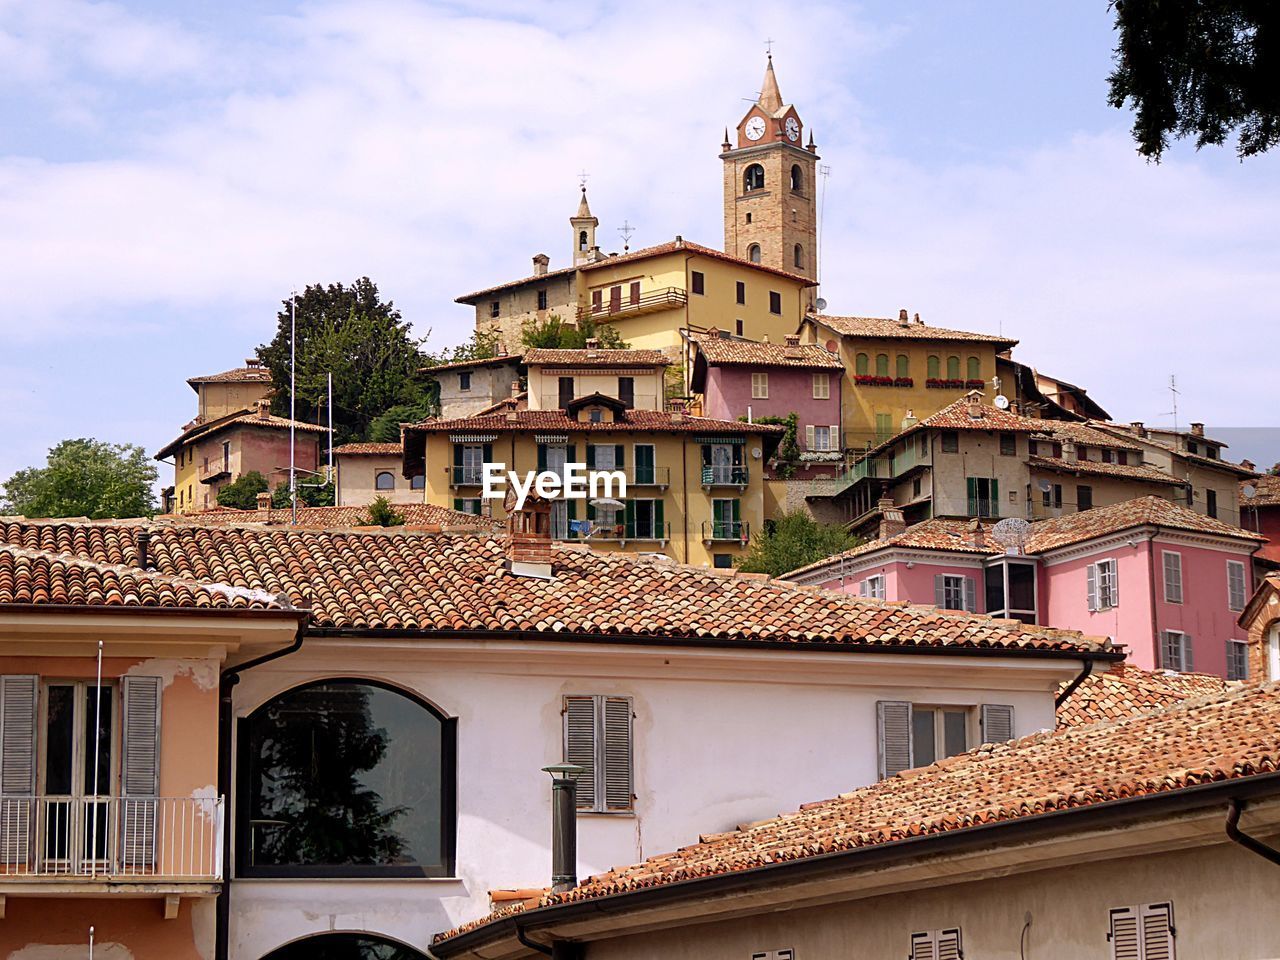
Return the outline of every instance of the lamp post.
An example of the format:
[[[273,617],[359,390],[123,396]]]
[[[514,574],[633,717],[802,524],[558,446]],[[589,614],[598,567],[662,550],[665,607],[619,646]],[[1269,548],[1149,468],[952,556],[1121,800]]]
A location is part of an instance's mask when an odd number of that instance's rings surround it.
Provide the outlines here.
[[[552,779],[552,892],[560,892],[572,889],[577,886],[576,865],[576,839],[577,779],[586,769],[578,765],[563,763],[542,768]]]

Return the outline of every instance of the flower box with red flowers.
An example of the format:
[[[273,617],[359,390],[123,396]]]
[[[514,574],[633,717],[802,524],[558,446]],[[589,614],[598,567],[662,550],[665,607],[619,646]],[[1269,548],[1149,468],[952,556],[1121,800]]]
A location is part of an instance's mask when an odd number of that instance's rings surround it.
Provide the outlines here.
[[[896,377],[893,382],[893,386],[907,388],[913,387],[914,383],[913,378],[909,377]]]
[[[866,386],[895,386],[894,378],[886,376],[864,375],[855,375],[855,384]]]
[[[981,379],[968,379],[964,384],[967,388],[974,389],[983,389],[986,385],[986,381]]]
[[[926,388],[947,389],[963,389],[966,385],[965,379],[948,379],[930,378],[926,380]]]

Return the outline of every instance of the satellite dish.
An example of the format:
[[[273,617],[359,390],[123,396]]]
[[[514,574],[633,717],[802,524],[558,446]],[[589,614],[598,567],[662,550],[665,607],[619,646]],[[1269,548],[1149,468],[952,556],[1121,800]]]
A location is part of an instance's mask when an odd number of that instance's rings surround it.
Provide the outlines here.
[[[991,530],[992,539],[1006,548],[1006,553],[1021,554],[1028,538],[1031,524],[1026,520],[1015,516],[998,521]]]
[[[762,451],[760,447],[753,447],[751,450],[751,456],[755,459],[760,459],[762,455]]]
[[[827,301],[823,298],[818,298],[815,302],[816,309],[820,312],[824,311],[827,307]]]
[[[1242,487],[1241,493],[1245,499],[1253,499],[1257,494],[1257,488],[1251,484],[1247,484]]]
[[[1050,481],[1046,479],[1041,479],[1038,483],[1038,489],[1042,492],[1048,492],[1052,489],[1052,485]]]
[[[1010,401],[1004,395],[997,395],[993,401],[995,407],[1001,410],[1007,410],[1010,405]]]

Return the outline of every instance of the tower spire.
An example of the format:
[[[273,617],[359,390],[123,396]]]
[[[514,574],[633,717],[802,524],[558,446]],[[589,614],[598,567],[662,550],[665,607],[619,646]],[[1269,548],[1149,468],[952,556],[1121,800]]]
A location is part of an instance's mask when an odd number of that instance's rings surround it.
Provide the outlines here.
[[[780,93],[770,53],[768,56],[766,69],[757,105],[767,114],[772,115],[781,109],[784,103]]]
[[[598,219],[592,215],[587,198],[585,180],[583,178],[577,214],[570,218],[573,235],[573,255],[572,262],[576,264],[590,261],[597,256],[595,233],[599,223]]]

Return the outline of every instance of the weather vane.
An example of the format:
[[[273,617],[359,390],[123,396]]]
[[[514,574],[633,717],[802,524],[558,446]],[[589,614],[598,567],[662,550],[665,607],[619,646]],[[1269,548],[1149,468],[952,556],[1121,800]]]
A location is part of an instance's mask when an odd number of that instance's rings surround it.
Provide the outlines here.
[[[635,227],[631,226],[628,221],[624,219],[624,223],[618,230],[624,241],[624,252],[629,251],[629,240],[635,231]]]
[[[772,45],[775,41],[770,38],[765,41],[767,51],[767,55],[770,60],[771,58],[771,49]]]
[[[588,180],[590,175],[587,171],[583,170],[577,175],[580,182],[581,191],[585,192],[587,180]]]

